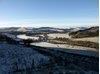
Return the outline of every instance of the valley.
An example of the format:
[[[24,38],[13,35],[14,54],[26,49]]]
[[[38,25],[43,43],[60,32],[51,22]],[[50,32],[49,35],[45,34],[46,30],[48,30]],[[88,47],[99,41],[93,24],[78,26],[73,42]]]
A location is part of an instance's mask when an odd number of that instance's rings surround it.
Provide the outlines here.
[[[74,31],[71,29],[70,31],[68,28],[68,31],[63,29],[58,29],[63,31],[58,31],[56,27],[55,31],[53,27],[53,31],[52,29],[47,27],[48,28],[40,29],[42,28],[36,29],[32,28],[27,30],[26,28],[22,28],[12,29],[10,27],[10,31],[8,31],[0,32],[0,60],[0,72],[2,73],[19,74],[19,73],[23,74],[27,73],[34,74],[67,74],[69,73],[74,74],[78,74],[85,73],[83,74],[93,73],[98,74],[99,68],[98,69],[99,51],[99,45],[98,47],[99,41],[98,43],[99,36],[76,38],[74,38],[70,35],[69,34]],[[3,66],[7,64],[7,70],[6,67]],[[8,29],[9,30],[8,27],[6,30]]]

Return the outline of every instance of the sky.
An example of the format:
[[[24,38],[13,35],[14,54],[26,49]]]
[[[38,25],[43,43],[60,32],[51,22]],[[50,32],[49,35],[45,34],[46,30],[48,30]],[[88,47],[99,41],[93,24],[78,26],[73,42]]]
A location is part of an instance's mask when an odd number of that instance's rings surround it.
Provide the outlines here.
[[[74,27],[89,26],[93,26],[98,25],[99,15],[99,0],[0,0],[0,27],[58,27],[62,28],[69,27]]]

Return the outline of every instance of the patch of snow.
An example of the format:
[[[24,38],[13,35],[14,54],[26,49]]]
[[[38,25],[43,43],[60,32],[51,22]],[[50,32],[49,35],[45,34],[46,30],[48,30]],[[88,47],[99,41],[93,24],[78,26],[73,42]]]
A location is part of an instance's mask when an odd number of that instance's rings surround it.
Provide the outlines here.
[[[20,35],[17,35],[17,38],[24,39],[34,39],[36,40],[40,37],[31,36],[27,36],[24,34]]]

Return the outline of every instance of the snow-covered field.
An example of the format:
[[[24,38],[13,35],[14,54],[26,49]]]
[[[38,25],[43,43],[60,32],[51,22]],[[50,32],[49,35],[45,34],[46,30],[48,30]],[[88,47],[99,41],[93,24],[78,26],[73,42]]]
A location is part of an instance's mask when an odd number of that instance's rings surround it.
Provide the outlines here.
[[[35,51],[30,48],[28,48],[18,45],[12,45],[4,43],[0,43],[0,74],[9,74],[9,72],[12,72],[17,70],[21,70],[22,68],[22,70],[27,68],[31,68],[33,66],[37,66],[41,64],[43,62],[47,62],[49,59],[49,58],[43,55],[42,55]],[[42,59],[42,62],[41,61]]]
[[[74,39],[69,36],[68,33],[61,34],[59,33],[55,33],[53,34],[49,34],[47,35],[51,38],[61,37],[64,38],[68,38],[72,40],[83,41],[89,41],[99,43],[99,37],[92,37],[82,38],[78,38]]]
[[[73,46],[65,44],[53,44],[45,42],[41,42],[39,43],[32,43],[31,45],[41,46],[42,47],[47,47],[53,49],[67,52],[72,53],[85,55],[94,56],[98,57],[98,51],[93,49],[93,48],[84,47],[78,46]]]
[[[40,37],[31,36],[27,36],[24,34],[22,35],[17,35],[17,38],[24,39],[34,39],[36,40]]]
[[[95,48],[84,47],[80,46],[74,46],[66,44],[54,44],[46,42],[34,42],[36,43],[31,43],[31,45],[34,45],[44,47],[48,47],[59,48],[63,48],[70,49],[68,48],[73,49],[86,50],[90,50],[97,51],[93,49]]]
[[[53,38],[60,37],[65,38],[69,38],[71,37],[67,34],[69,33],[60,34],[62,33],[55,33],[51,34],[48,34],[49,37]]]
[[[74,39],[72,40],[83,41],[89,41],[99,43],[99,37],[88,37],[86,38],[82,38]]]
[[[51,34],[48,34],[49,38],[51,38],[52,39],[57,37],[68,38],[72,40],[79,41],[89,41],[99,43],[99,37],[92,37],[82,38],[78,38],[74,39],[69,36],[68,33],[60,34],[62,33],[55,33]],[[21,39],[35,39],[35,40],[39,39],[39,37],[33,36],[27,36],[24,34],[22,35],[18,35],[17,37]],[[39,35],[42,36],[44,35]]]

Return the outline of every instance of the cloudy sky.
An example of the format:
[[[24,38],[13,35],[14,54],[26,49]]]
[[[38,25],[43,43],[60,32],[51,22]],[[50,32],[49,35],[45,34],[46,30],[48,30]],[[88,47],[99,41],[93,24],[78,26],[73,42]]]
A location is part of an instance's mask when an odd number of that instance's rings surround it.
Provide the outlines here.
[[[99,11],[99,1],[97,0],[0,0],[0,27],[17,27],[21,26],[22,27],[48,27],[46,26],[51,27],[60,27],[64,28],[66,27],[87,26],[91,26],[98,25]]]

